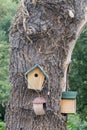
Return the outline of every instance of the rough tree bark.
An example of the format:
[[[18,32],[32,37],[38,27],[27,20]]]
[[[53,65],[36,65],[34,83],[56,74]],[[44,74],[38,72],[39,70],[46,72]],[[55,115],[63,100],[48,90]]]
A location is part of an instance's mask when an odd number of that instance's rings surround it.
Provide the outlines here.
[[[86,0],[26,0],[22,0],[16,15],[13,23],[11,27],[10,38],[11,47],[10,54],[10,82],[12,87],[9,105],[7,106],[6,115],[6,130],[66,130],[66,122],[67,120],[66,115],[62,114],[61,113],[60,103],[62,91],[67,91],[67,73],[68,67],[71,61],[71,55],[77,39],[80,33],[85,25],[87,21],[87,4]],[[47,101],[46,112],[45,116],[36,116],[33,111],[32,106],[32,102],[34,98],[38,96],[38,92],[31,90],[27,89],[27,82],[24,76],[25,72],[36,64],[40,64],[49,76],[49,82],[45,82],[43,90],[40,93],[41,96],[45,97]]]

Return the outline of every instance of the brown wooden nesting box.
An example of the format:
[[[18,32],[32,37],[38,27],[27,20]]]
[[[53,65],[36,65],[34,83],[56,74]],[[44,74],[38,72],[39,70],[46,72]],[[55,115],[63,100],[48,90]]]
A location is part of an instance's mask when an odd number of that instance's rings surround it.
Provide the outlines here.
[[[44,107],[46,107],[46,100],[42,97],[38,97],[34,99],[33,104],[33,109],[36,115],[44,115],[45,114],[45,110]]]
[[[40,66],[41,65],[35,65],[35,66],[26,72],[25,75],[28,81],[28,87],[29,89],[40,90],[41,91],[42,90],[42,86],[45,79],[45,78],[48,79],[48,76]]]
[[[76,98],[77,92],[69,91],[65,92],[62,93],[61,106],[61,113],[66,113],[67,114],[71,113],[72,114],[76,113]]]

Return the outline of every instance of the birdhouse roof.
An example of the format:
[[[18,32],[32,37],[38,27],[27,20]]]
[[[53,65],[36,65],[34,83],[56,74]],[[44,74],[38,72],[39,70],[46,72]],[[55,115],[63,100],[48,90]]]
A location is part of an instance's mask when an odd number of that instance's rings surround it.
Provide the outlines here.
[[[65,91],[67,92],[63,92],[62,95],[62,99],[76,99],[77,93],[76,91]]]
[[[46,102],[45,98],[41,97],[38,97],[34,99],[33,104],[41,104],[46,103]]]
[[[41,66],[37,64],[37,65],[34,66],[25,73],[25,77],[26,76],[34,70],[38,68],[46,78],[47,80],[49,78],[47,74],[45,72],[41,67]]]

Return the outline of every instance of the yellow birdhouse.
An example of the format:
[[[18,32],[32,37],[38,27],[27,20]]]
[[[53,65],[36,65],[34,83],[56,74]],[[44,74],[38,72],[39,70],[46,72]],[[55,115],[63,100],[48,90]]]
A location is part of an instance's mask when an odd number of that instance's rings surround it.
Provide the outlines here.
[[[71,91],[66,91],[68,92],[64,92],[62,93],[61,106],[61,113],[63,113],[70,114],[68,113],[72,114],[76,113],[76,98],[77,92]]]
[[[25,73],[25,75],[28,81],[28,87],[29,89],[40,90],[41,91],[42,90],[42,86],[44,82],[45,79],[48,79],[48,76],[45,72],[41,67],[40,65],[36,65],[33,67]]]

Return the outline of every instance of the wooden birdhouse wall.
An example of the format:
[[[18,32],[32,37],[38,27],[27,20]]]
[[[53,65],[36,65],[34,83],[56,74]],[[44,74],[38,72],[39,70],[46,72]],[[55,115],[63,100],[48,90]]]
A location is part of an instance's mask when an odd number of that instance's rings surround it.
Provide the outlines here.
[[[73,114],[76,113],[76,99],[70,99],[72,100],[66,99],[62,99],[61,102],[61,113],[67,113],[65,114],[69,113]]]
[[[44,80],[45,77],[42,73],[37,67],[36,69],[35,69],[31,72],[29,73],[27,79],[28,77],[28,87],[29,89],[40,90],[42,89],[42,87]]]
[[[45,113],[45,112],[43,108],[43,104],[34,104],[33,107],[34,111],[36,115],[44,115]]]

